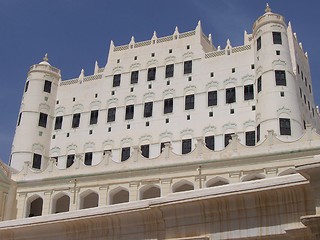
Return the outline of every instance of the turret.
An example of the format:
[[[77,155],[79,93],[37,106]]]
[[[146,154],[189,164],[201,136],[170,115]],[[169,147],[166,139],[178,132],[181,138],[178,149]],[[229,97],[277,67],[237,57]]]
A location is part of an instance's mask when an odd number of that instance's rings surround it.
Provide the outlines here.
[[[50,65],[46,54],[43,61],[30,67],[30,68],[26,82],[18,119],[15,135],[12,148],[12,152],[10,162],[11,167],[21,171],[26,161],[29,165],[29,166],[35,169],[41,169],[45,168],[48,159],[51,136],[56,98],[58,85],[60,80],[60,70]]]
[[[269,130],[274,130],[280,139],[291,141],[298,138],[302,135],[303,125],[299,108],[299,102],[297,94],[297,88],[293,71],[287,33],[287,28],[283,15],[272,13],[268,3],[264,15],[257,19],[253,26],[254,54],[256,74],[256,83],[257,99],[256,112],[257,134],[257,141],[262,140]]]

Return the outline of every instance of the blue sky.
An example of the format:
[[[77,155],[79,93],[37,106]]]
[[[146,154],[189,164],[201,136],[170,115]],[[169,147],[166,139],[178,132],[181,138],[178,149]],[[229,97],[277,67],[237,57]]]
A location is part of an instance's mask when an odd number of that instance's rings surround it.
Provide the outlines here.
[[[151,39],[154,30],[156,30],[158,37],[170,35],[174,32],[174,27],[178,26],[180,32],[193,30],[200,19],[205,34],[212,34],[214,45],[224,47],[228,38],[233,46],[242,45],[244,29],[252,33],[252,24],[264,12],[266,1],[246,0],[165,0],[158,1],[150,0],[119,0],[115,1],[105,0],[30,0],[26,1],[18,0],[0,0],[0,109],[1,113],[0,122],[0,157],[3,161],[8,162],[17,118],[28,68],[41,60],[45,53],[49,53],[49,60],[52,65],[62,70],[62,79],[67,79],[79,76],[80,70],[84,68],[87,76],[93,73],[94,61],[98,60],[100,66],[104,66],[106,62],[110,41],[114,40],[116,46],[129,43],[131,36],[134,35],[136,41]],[[319,13],[320,1],[312,0],[306,2],[287,0],[268,0],[273,12],[284,15],[287,21],[291,21],[293,28],[309,55],[314,92],[316,103],[320,105],[320,70],[318,63],[320,58],[319,45],[320,33],[319,22],[316,18]]]

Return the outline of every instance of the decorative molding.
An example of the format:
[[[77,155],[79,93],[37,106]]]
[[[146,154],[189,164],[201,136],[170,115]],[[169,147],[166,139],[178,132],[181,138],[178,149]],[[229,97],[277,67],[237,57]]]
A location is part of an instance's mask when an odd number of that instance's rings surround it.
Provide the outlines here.
[[[207,126],[209,127],[205,127],[203,130],[203,135],[207,135],[205,134],[209,132],[214,132],[215,134],[216,128],[215,126]]]
[[[68,152],[72,150],[76,151],[77,147],[77,145],[73,144],[69,144],[71,145],[68,145],[66,149],[67,149],[67,153]]]
[[[93,150],[95,146],[95,143],[93,142],[88,142],[84,144],[84,150],[85,150],[89,148],[91,148]]]
[[[145,100],[149,98],[154,99],[155,97],[155,93],[153,92],[148,92],[144,94],[143,97],[144,101],[147,101]]]
[[[180,133],[181,138],[183,138],[183,136],[188,135],[193,136],[194,130],[190,129],[187,128],[187,129],[182,130]]]
[[[225,131],[229,129],[236,130],[237,126],[237,124],[235,123],[229,123],[231,122],[224,124],[222,128],[223,128],[224,132]]]
[[[281,30],[284,28],[282,26],[278,24],[273,24],[275,25],[271,25],[270,28],[273,30]]]
[[[255,70],[257,76],[260,76],[261,75],[263,71],[263,67],[262,66],[258,66],[260,67],[256,68],[256,72]]]
[[[133,139],[129,137],[127,138],[123,138],[121,141],[121,145],[128,144],[130,144],[130,146],[133,140]]]
[[[57,153],[55,154],[60,155],[60,151],[62,150],[58,147],[53,147],[55,148],[51,148],[50,151],[50,155],[54,155],[54,153]]]
[[[237,81],[237,79],[233,77],[228,77],[230,78],[226,79],[223,81],[224,85],[225,86],[232,83],[236,85]]]
[[[119,99],[114,97],[112,98],[111,98],[107,100],[107,104],[109,105],[114,103],[117,104],[118,100]]]
[[[183,55],[183,59],[185,60],[190,59],[190,61],[193,57],[194,53],[192,52],[188,52],[184,54]]]
[[[147,141],[151,142],[152,138],[152,136],[150,135],[144,135],[140,137],[139,140],[140,143],[146,141]]]
[[[55,115],[58,116],[61,112],[61,115],[63,115],[65,111],[65,107],[61,106],[59,107],[55,110]]]
[[[173,133],[166,131],[160,134],[160,141],[161,143],[161,139],[166,138],[172,139]]]
[[[41,103],[39,106],[39,110],[40,112],[44,112],[49,113],[50,109],[50,106],[44,103]]]
[[[93,101],[90,103],[90,109],[94,109],[95,108],[100,109],[101,105],[101,101],[97,100]]]
[[[248,127],[253,126],[255,127],[255,121],[251,120],[249,120],[243,123],[244,130],[245,129]]]
[[[212,81],[206,84],[206,88],[207,90],[211,88],[217,88],[218,90],[219,86],[219,82],[217,81]]]
[[[163,92],[163,98],[165,98],[165,96],[169,95],[173,95],[174,97],[175,91],[174,89],[168,89],[164,91]]]
[[[84,108],[82,104],[77,104],[73,106],[72,111],[74,112],[78,110],[81,112],[82,112]]]
[[[43,152],[44,148],[44,146],[42,144],[38,143],[34,143],[32,146],[32,148],[33,152],[38,151],[36,150]]]
[[[242,77],[242,83],[245,83],[247,81],[252,81],[252,84],[255,80],[255,76],[250,74],[248,74]]]
[[[126,97],[125,98],[125,102],[131,101],[135,101],[137,97],[136,95],[130,95]]]
[[[149,60],[146,65],[147,67],[147,68],[153,65],[154,66],[158,65],[158,61],[154,59],[150,60]]]
[[[123,67],[122,66],[118,66],[112,69],[113,75],[117,73],[119,73],[123,72]]]
[[[104,141],[102,145],[104,150],[105,150],[106,146],[111,146],[113,149],[114,141],[110,139],[109,139],[105,141]]]
[[[274,60],[272,63],[274,69],[275,67],[276,66],[281,66],[285,67],[286,66],[286,62],[282,60],[278,59],[279,60]]]
[[[131,64],[130,66],[131,72],[133,70],[140,69],[141,68],[141,64],[139,63],[133,63],[135,64]]]
[[[185,87],[184,90],[184,94],[185,94],[190,91],[194,93],[196,93],[196,86],[192,85]]]
[[[170,57],[166,57],[165,60],[165,64],[171,63],[175,63],[176,61],[176,57],[174,56],[168,56]]]
[[[291,114],[291,110],[283,106],[283,107],[278,109],[277,112],[278,115],[284,114],[283,113],[291,115],[289,114]]]

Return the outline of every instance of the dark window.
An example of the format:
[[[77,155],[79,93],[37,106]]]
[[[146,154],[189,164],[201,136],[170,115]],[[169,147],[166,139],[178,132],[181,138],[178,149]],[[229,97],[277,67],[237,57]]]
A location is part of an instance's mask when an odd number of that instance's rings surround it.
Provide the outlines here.
[[[262,77],[260,76],[257,80],[257,92],[259,93],[262,89]]]
[[[169,99],[164,99],[164,114],[168,113],[172,113],[173,111],[173,98],[167,98]]]
[[[40,126],[46,128],[47,123],[47,119],[48,115],[44,113],[39,112],[41,113],[39,115],[39,119],[38,126]]]
[[[304,96],[304,103],[306,104],[307,103],[306,96],[305,94]]]
[[[44,90],[43,88],[44,92],[50,93],[51,91],[51,87],[52,83],[50,81],[46,80],[45,81],[44,86]]]
[[[291,135],[291,132],[290,119],[286,118],[279,118],[280,131],[280,135]]]
[[[232,68],[232,73],[235,73],[235,68]]]
[[[76,154],[69,154],[71,155],[67,155],[67,160],[66,167],[68,168],[74,163],[75,155]]]
[[[185,110],[195,109],[194,108],[194,94],[189,95],[185,96]]]
[[[281,32],[272,32],[273,36],[273,43],[276,44],[282,44]]]
[[[190,152],[191,152],[191,146],[192,140],[190,139],[183,139],[182,142],[182,154],[186,154]]]
[[[257,127],[257,142],[261,141],[260,140],[260,123]]]
[[[285,71],[281,70],[275,70],[275,74],[276,84],[278,86],[286,86],[286,75]]]
[[[260,36],[257,40],[257,51],[261,49],[261,38]]]
[[[121,156],[121,161],[126,161],[130,156],[130,147],[124,147],[123,149],[122,147]]]
[[[251,69],[255,69],[255,65],[253,64],[251,64]]]
[[[34,153],[33,156],[32,168],[39,169],[41,169],[41,163],[42,155]]]
[[[192,73],[192,62],[190,59],[189,61],[185,61],[184,64],[184,74],[188,74]]]
[[[255,144],[255,131],[250,131],[245,133],[246,135],[245,134],[246,138],[246,145],[249,146],[254,146]]]
[[[113,108],[109,108],[108,111],[107,122],[111,122],[115,121],[116,112],[116,108],[115,107]]]
[[[128,120],[133,119],[134,115],[134,105],[127,105],[126,107],[125,120]]]
[[[276,50],[276,55],[280,55],[280,50]]]
[[[17,125],[18,127],[20,125],[22,116],[22,113],[19,113]]]
[[[57,130],[62,128],[63,116],[57,116],[55,120],[55,125],[54,130]]]
[[[209,91],[208,94],[208,106],[216,106],[217,104],[217,91]]]
[[[161,142],[160,147],[160,154],[162,152],[165,147],[165,143],[166,144],[171,142]]]
[[[113,87],[115,87],[120,86],[121,76],[121,74],[117,74],[113,76]]]
[[[145,118],[150,117],[152,116],[153,108],[153,102],[146,102],[144,105],[144,116]]]
[[[232,135],[235,133],[228,133],[230,134],[225,134],[224,136],[224,140],[225,146],[226,148],[229,144],[229,140],[233,139],[232,138]]]
[[[300,87],[300,96],[302,99],[302,89]]]
[[[27,81],[25,85],[24,93],[25,92],[27,92],[29,85],[29,81]]]
[[[165,79],[166,78],[173,77],[174,73],[174,64],[169,64],[171,65],[166,65]]]
[[[79,127],[80,123],[80,115],[81,117],[80,113],[75,113],[77,114],[73,114],[72,124],[72,128],[76,128]]]
[[[90,119],[90,125],[95,124],[97,124],[98,120],[99,111],[97,110],[93,110],[92,112],[91,110]]]
[[[133,84],[138,83],[139,71],[132,71],[131,74],[131,84]]]
[[[208,149],[213,150],[214,150],[214,136],[206,136],[205,139],[205,144]]]
[[[312,93],[311,86],[310,84],[309,87],[309,92]]]
[[[298,64],[297,63],[297,69],[299,75],[300,73],[300,68]]]
[[[251,85],[245,85],[244,88],[244,100],[249,100],[254,99],[254,89],[253,84],[249,84]]]
[[[226,91],[226,103],[232,103],[236,102],[236,91],[234,87],[232,88],[227,88]]]
[[[85,155],[84,164],[88,166],[91,165],[92,165],[92,159],[93,153],[91,152],[86,152]]]
[[[155,80],[156,73],[156,69],[154,66],[153,68],[149,68],[148,70],[148,74],[147,81],[150,81]]]
[[[142,156],[146,157],[144,158],[149,158],[149,144],[145,145],[141,145],[141,152]]]

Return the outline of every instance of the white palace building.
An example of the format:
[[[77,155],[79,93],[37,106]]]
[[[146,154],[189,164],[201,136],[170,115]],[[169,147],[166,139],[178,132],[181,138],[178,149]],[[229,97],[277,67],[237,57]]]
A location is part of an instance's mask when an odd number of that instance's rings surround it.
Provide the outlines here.
[[[319,112],[314,102],[308,58],[291,27],[281,15],[272,12],[268,4],[265,13],[255,21],[251,34],[245,32],[243,46],[233,46],[229,40],[223,48],[213,46],[211,35],[204,35],[200,21],[194,30],[182,33],[176,28],[172,35],[158,38],[155,32],[150,40],[136,43],[133,37],[128,45],[116,46],[111,42],[106,66],[100,68],[96,62],[93,75],[86,76],[84,70],[76,79],[63,80],[59,69],[51,66],[46,55],[42,62],[31,66],[27,76],[13,143],[10,166],[0,163],[0,240],[40,240],[163,239],[179,240],[252,239],[312,240],[320,238],[320,125]]]

